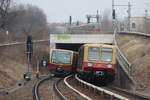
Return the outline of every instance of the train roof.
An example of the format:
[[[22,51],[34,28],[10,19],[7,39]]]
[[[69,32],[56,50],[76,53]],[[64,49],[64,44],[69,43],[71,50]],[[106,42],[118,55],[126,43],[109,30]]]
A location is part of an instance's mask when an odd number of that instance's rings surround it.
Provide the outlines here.
[[[68,52],[77,53],[77,52],[71,50],[61,49],[50,49],[51,51],[55,50],[56,51],[64,51]]]
[[[99,46],[103,47],[116,48],[116,46],[115,45],[103,44],[84,44],[84,47],[92,46],[99,47]]]

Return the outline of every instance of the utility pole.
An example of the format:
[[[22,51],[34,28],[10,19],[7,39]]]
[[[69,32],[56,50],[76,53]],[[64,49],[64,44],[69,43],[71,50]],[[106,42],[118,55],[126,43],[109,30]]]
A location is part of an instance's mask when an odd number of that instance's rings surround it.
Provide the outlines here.
[[[149,11],[145,10],[145,16],[146,20],[148,17],[148,12]]]
[[[130,21],[131,17],[131,5],[129,1],[128,4],[128,12],[127,10],[128,14],[128,31],[130,32],[131,20]]]
[[[96,19],[97,23],[100,23],[100,16],[98,11],[97,9]]]
[[[144,31],[146,34],[149,30],[149,29],[148,26],[149,28],[148,22],[149,24],[148,17],[148,12],[149,11],[145,10],[145,16],[144,27]]]
[[[100,15],[98,11],[98,9],[96,15],[90,15],[92,14],[86,15],[87,20],[87,24],[91,23],[91,18],[94,19],[96,19],[96,23],[100,23]]]
[[[89,24],[91,19],[91,16],[89,15],[85,16],[87,17],[87,24]]]
[[[69,24],[71,27],[72,23],[72,16],[69,16]]]
[[[114,0],[112,0],[112,19],[113,29],[113,33],[115,30],[115,11],[114,4]]]
[[[127,9],[128,16],[127,29],[129,32],[130,30],[130,29],[131,23],[130,25],[131,21],[130,18],[131,20],[131,5],[129,1],[128,4],[129,5],[116,5],[114,4],[114,0],[112,0],[112,11],[115,16],[115,6],[128,6],[128,11]],[[113,18],[113,26],[114,28],[115,20],[114,19],[116,18]]]
[[[114,9],[114,0],[112,0],[112,12]]]

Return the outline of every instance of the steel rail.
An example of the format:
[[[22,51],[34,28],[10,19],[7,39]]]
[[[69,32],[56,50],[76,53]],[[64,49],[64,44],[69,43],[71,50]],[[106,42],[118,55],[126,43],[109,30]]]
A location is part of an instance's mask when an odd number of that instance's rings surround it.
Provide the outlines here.
[[[124,71],[131,82],[132,85],[135,86],[136,86],[136,82],[133,80],[133,77],[131,77],[132,71],[132,65],[127,59],[118,46],[118,44],[116,38],[117,33],[117,29],[115,29],[114,32],[114,37],[113,35],[114,40],[114,44],[117,48],[117,52],[118,50],[117,55],[117,59],[119,63],[121,66],[121,67]]]
[[[119,87],[110,86],[109,89],[115,90],[119,92],[124,93],[131,96],[139,98],[141,100],[150,100],[150,96],[144,95],[137,92],[132,92],[125,89],[117,88]]]
[[[39,87],[42,83],[51,78],[53,78],[53,76],[49,75],[47,75],[47,76],[39,81],[34,85],[33,92],[33,100],[40,100],[39,91]]]
[[[97,86],[93,85],[78,78],[77,74],[76,73],[75,78],[76,80],[85,85],[89,87],[94,89],[94,92],[96,90],[100,92],[102,93],[100,94],[106,94],[110,96],[110,100],[113,100],[113,98],[117,98],[119,100],[131,100],[127,98],[120,95],[107,90]]]
[[[61,80],[62,82],[62,79],[60,79],[54,83],[53,87],[55,91],[58,95],[61,100],[67,100],[67,99],[61,92],[58,88],[58,84]]]
[[[122,63],[122,67],[124,70],[129,76],[130,78],[131,72],[131,64],[124,55],[118,46],[117,39],[116,41],[117,30],[115,30],[114,33],[114,44],[117,48],[117,52],[118,50],[117,55],[117,60],[118,60],[121,65]]]
[[[69,84],[67,81],[68,77],[69,78],[73,76],[71,75],[69,76],[68,76],[64,78],[64,82],[66,85],[67,86],[72,90],[74,91],[82,97],[86,99],[87,100],[91,100],[93,99],[80,92],[74,88],[70,85]]]

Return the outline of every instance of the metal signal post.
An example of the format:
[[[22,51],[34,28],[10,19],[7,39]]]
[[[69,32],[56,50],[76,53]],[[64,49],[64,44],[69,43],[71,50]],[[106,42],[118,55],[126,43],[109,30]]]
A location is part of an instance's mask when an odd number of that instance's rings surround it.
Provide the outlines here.
[[[24,78],[27,80],[30,80],[31,76],[30,74],[30,70],[29,69],[32,61],[33,47],[32,36],[27,36],[26,46],[27,60],[28,65],[28,69],[26,74],[24,74]]]

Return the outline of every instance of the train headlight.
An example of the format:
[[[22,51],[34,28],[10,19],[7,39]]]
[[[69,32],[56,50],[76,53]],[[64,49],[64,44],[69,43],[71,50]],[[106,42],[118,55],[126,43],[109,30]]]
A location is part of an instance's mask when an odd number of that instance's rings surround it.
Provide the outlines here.
[[[112,65],[110,64],[106,66],[108,67],[106,68],[112,68]]]
[[[86,64],[89,66],[87,67],[92,67],[94,65],[91,63]]]
[[[56,70],[60,72],[65,70],[62,68],[64,67],[60,66],[59,67],[58,66]]]

